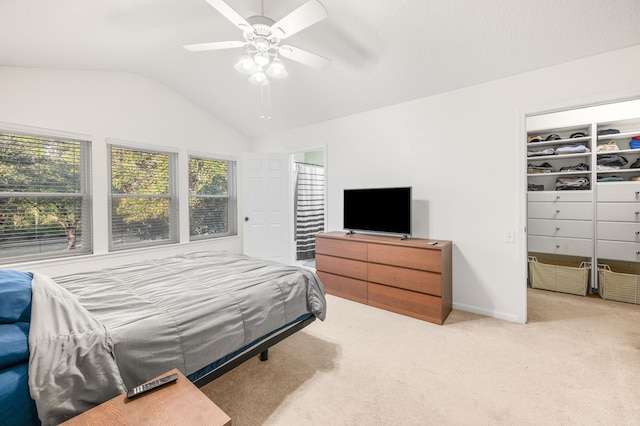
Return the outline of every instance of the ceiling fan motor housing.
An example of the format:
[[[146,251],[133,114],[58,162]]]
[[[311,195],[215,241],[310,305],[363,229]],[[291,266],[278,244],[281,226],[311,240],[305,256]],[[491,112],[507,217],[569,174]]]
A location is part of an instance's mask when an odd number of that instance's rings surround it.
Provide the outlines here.
[[[280,40],[272,35],[271,28],[275,21],[264,16],[253,16],[246,19],[252,26],[252,31],[246,31],[242,34],[247,42],[247,50],[252,54],[263,52],[271,57],[275,57],[278,53],[278,45]]]

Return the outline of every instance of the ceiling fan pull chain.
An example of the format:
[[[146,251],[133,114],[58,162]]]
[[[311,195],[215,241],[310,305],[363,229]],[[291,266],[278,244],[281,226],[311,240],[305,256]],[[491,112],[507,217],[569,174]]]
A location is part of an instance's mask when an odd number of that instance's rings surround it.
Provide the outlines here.
[[[270,111],[270,85],[266,85],[261,87],[261,110],[262,108],[260,119],[264,119],[271,120]],[[266,90],[266,96],[264,95]]]

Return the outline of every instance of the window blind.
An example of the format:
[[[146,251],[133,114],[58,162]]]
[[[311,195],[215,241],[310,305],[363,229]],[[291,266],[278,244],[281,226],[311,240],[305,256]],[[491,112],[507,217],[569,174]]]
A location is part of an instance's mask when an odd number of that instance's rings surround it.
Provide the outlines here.
[[[91,253],[90,156],[90,143],[85,141],[0,131],[0,258],[4,261],[18,261],[81,255]]]
[[[110,247],[112,251],[145,246],[173,243],[178,242],[178,206],[175,173],[176,175],[176,153],[162,152],[119,146],[109,144],[111,193],[110,220]]]
[[[190,240],[195,240],[233,235],[237,235],[237,206],[236,183],[236,161],[194,156],[189,156],[189,187],[190,191],[189,208]]]

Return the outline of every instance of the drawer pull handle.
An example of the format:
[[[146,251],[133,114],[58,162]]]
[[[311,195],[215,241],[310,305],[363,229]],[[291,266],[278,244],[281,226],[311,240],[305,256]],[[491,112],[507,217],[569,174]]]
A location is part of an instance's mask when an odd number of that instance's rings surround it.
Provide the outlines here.
[[[640,211],[635,211],[635,214],[638,215],[640,214]]]
[[[560,245],[558,244],[556,244],[556,248],[560,248]]]
[[[559,231],[560,229],[560,227],[556,227],[556,231]]]
[[[640,255],[640,251],[636,251],[636,255]]]
[[[640,195],[640,191],[636,191],[635,194],[636,196]]]
[[[640,231],[636,231],[635,233],[636,235],[640,235]]]
[[[556,201],[557,200],[561,198],[558,194],[556,197]],[[639,192],[635,193],[638,194],[638,193]]]
[[[559,208],[557,211],[556,209],[556,213],[560,213],[560,212]]]

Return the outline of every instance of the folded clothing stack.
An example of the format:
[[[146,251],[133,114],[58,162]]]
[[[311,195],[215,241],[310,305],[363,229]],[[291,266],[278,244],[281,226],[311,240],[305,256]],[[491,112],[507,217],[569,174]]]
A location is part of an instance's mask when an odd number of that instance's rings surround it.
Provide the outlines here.
[[[556,180],[556,190],[587,190],[590,188],[590,184],[589,180],[585,177],[558,177]]]
[[[621,132],[617,129],[609,128],[611,129],[606,129],[600,130],[596,133],[600,136],[603,135],[607,135],[618,134]]]
[[[630,140],[629,145],[630,149],[639,149],[640,147],[640,136],[635,136]]]
[[[529,162],[527,171],[529,174],[544,173],[549,173],[554,172],[554,170],[551,165],[547,162],[546,162],[539,165],[534,165],[530,163]]]
[[[604,155],[598,157],[597,162],[597,170],[615,170],[619,169],[629,163],[626,158],[619,155]]]
[[[540,184],[535,184],[529,183],[528,186],[528,191],[544,191],[544,185]]]
[[[607,152],[618,151],[619,147],[614,140],[612,140],[602,144],[598,145],[596,149],[596,152]]]
[[[556,154],[562,154],[583,153],[590,152],[589,148],[588,148],[583,144],[571,144],[569,145],[564,145],[559,147],[555,149]]]
[[[569,166],[565,166],[560,168],[559,171],[587,171],[589,170],[589,166],[584,163],[580,163],[575,165]]]
[[[528,157],[541,156],[551,155],[555,155],[555,149],[553,148],[549,148],[539,151],[528,151],[527,154]]]

